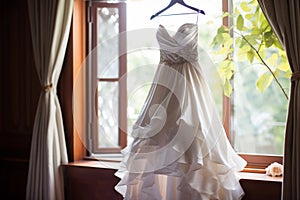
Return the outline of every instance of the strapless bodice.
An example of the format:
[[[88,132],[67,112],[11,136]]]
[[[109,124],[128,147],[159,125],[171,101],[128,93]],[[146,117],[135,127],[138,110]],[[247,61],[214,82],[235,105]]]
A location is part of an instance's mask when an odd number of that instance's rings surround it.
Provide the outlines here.
[[[186,62],[196,62],[198,58],[197,44],[198,40],[198,25],[191,23],[185,23],[179,27],[176,33],[172,37],[167,30],[163,25],[159,25],[159,28],[157,32],[157,40],[159,44],[160,50],[160,62],[163,62],[173,64],[180,64]]]

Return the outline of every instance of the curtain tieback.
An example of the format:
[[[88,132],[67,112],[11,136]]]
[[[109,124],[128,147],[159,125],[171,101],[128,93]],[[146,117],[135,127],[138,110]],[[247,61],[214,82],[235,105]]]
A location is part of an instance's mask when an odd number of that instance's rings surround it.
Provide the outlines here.
[[[50,91],[52,87],[52,83],[49,84],[44,86],[43,88],[45,92],[49,92]]]
[[[291,81],[295,81],[300,79],[300,71],[296,71],[294,72],[293,72],[291,77]]]

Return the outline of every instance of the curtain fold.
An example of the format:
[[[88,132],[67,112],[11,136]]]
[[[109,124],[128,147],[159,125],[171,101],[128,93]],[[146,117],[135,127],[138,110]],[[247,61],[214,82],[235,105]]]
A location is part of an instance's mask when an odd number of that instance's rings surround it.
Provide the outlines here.
[[[285,136],[284,163],[284,172],[282,194],[282,199],[289,200],[296,199],[300,199],[300,122],[300,69],[300,0],[258,0],[259,3],[265,15],[286,51],[288,59],[292,72],[293,72],[291,80],[290,96],[288,114]]]
[[[34,123],[30,156],[28,177],[27,182],[26,199],[30,200],[41,199],[45,200],[64,199],[64,191],[62,171],[60,165],[68,162],[62,116],[60,105],[56,92],[57,84],[62,67],[66,50],[69,35],[73,6],[73,0],[53,0],[49,1],[39,0],[28,0],[28,6],[32,40],[34,57],[38,76],[41,83],[42,90],[39,99]]]

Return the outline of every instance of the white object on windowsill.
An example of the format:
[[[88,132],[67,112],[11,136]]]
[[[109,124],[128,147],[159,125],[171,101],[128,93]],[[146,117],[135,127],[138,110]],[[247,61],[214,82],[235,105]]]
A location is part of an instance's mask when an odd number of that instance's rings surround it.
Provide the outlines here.
[[[264,170],[266,170],[266,174],[273,177],[282,176],[283,170],[283,165],[279,163],[275,162],[271,164]]]

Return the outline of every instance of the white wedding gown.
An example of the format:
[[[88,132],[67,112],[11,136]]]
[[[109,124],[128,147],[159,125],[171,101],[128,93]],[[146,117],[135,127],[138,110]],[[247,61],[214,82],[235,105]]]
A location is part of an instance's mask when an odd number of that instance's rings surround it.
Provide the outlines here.
[[[244,193],[239,183],[239,179],[236,173],[244,168],[246,163],[233,149],[228,141],[206,81],[198,61],[198,48],[197,44],[198,32],[198,25],[190,23],[184,23],[177,31],[173,37],[161,24],[157,32],[157,38],[160,48],[160,62],[147,98],[133,129],[131,134],[134,138],[133,142],[121,151],[124,157],[120,168],[115,174],[121,179],[115,188],[126,200],[160,200],[165,199],[169,200],[232,199],[241,199]]]

